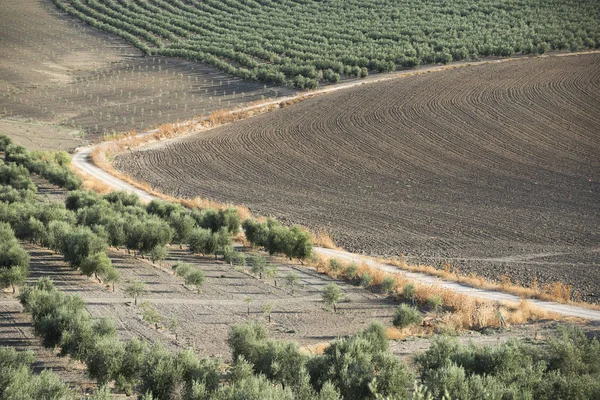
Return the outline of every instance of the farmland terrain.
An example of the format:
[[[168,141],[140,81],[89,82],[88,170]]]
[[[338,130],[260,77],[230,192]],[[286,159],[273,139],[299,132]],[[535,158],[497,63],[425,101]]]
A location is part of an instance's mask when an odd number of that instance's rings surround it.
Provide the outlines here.
[[[600,46],[599,10],[595,1],[528,0],[506,4],[488,0],[466,0],[449,2],[372,0],[295,1],[291,0],[271,1],[208,0],[200,1],[141,1],[53,0],[57,7],[95,27],[120,36],[146,54],[173,56],[201,62],[243,79],[311,89],[325,82],[337,82],[342,77],[364,77],[371,72],[388,72],[400,67],[412,67],[422,64],[443,63],[486,56],[510,56],[514,54],[537,54],[552,50],[578,50]]]
[[[59,11],[49,0],[25,0],[17,2],[3,1],[0,16],[0,133],[9,134],[18,143],[33,149],[61,149],[74,148],[90,140],[96,140],[102,135],[116,132],[148,129],[155,125],[205,115],[217,109],[230,108],[290,92],[260,83],[249,83],[227,75],[215,69],[192,62],[158,56],[146,57],[118,37],[101,32]]]
[[[114,163],[119,169],[167,193],[182,197],[202,196],[249,206],[255,213],[330,231],[337,243],[350,251],[389,256],[405,254],[410,262],[441,264],[448,262],[464,273],[474,272],[496,280],[506,274],[523,283],[559,281],[574,285],[584,298],[594,301],[600,293],[600,271],[598,194],[600,165],[600,98],[600,58],[597,54],[580,56],[525,59],[447,71],[354,88],[305,101],[298,105],[196,135],[119,156]]]

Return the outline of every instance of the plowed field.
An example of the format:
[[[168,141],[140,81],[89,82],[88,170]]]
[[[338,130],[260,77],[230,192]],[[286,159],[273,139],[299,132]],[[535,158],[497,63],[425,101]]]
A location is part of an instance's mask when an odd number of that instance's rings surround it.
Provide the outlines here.
[[[339,244],[350,250],[381,255],[407,254],[408,261],[434,263],[450,262],[465,272],[473,271],[495,278],[507,273],[526,284],[535,276],[542,282],[560,280],[573,284],[589,299],[600,294],[600,55],[535,58],[463,68],[369,85],[325,95],[277,111],[155,147],[147,148],[117,157],[116,167],[169,193],[179,196],[200,196],[247,205],[256,213],[329,230]]]

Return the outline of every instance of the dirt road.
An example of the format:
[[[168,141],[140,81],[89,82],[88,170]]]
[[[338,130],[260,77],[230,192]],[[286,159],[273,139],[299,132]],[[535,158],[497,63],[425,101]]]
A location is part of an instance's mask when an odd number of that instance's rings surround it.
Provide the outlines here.
[[[325,249],[316,247],[316,252],[327,257],[336,257],[342,260],[364,262],[374,267],[391,273],[402,274],[418,282],[429,284],[435,284],[445,288],[466,294],[473,297],[496,301],[520,301],[519,297],[510,294],[473,288],[452,282],[444,281],[438,278],[423,274],[401,271],[393,266],[375,261],[368,257],[340,250]],[[150,201],[156,197],[121,180],[96,167],[89,159],[90,148],[77,152],[73,159],[74,166],[102,181],[116,190],[123,190],[136,194],[146,201]],[[600,311],[551,302],[530,300],[542,309],[564,315],[589,319],[600,322]],[[145,300],[153,301],[149,297]]]

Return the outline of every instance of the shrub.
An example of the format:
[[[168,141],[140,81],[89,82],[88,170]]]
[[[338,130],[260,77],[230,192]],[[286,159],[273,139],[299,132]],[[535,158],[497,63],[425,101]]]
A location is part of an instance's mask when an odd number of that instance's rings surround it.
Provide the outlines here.
[[[231,238],[228,232],[224,226],[217,232],[213,233],[213,240],[216,246],[214,251],[215,255],[222,254],[224,255],[225,251],[231,248],[232,244]]]
[[[401,304],[395,311],[393,319],[393,325],[397,327],[407,327],[407,326],[420,323],[422,319],[420,312],[414,307],[409,306],[405,304]]]
[[[267,265],[267,261],[265,257],[259,255],[255,255],[247,258],[247,260],[251,268],[252,273],[256,275],[259,275],[259,279],[262,279],[263,275],[266,271]]]
[[[353,262],[346,267],[344,271],[344,276],[348,279],[355,279],[358,273],[358,266],[357,264]]]
[[[103,196],[103,199],[106,200],[110,203],[121,207],[128,206],[137,206],[140,204],[138,195],[134,193],[130,193],[123,191],[114,191]]]
[[[0,347],[0,398],[5,399],[36,399],[59,400],[75,400],[76,396],[66,383],[62,382],[56,375],[49,370],[45,370],[38,374],[32,373],[32,365],[36,359],[32,351],[18,352],[14,348],[4,347]]]
[[[125,353],[124,346],[116,336],[110,335],[96,339],[90,349],[86,354],[85,361],[87,365],[89,376],[97,380],[100,385],[105,384],[117,379],[119,372]]]
[[[158,245],[151,249],[149,256],[152,262],[155,263],[164,260],[168,255],[168,249],[166,245]]]
[[[145,284],[142,282],[133,282],[126,286],[125,291],[126,294],[134,298],[134,305],[137,305],[137,301],[138,297],[142,295],[146,292],[145,288]]]
[[[15,285],[20,285],[26,282],[27,276],[27,271],[24,267],[20,266],[13,266],[9,268],[4,268],[0,269],[0,283],[4,288],[9,286],[12,288],[12,292],[15,293]]]
[[[97,279],[106,276],[113,268],[112,263],[109,257],[104,253],[97,253],[87,257],[87,258],[82,261],[80,268],[81,268],[81,272],[89,277],[93,275]]]
[[[196,225],[196,221],[187,213],[179,212],[181,213],[172,213],[169,217],[169,222],[174,231],[174,239],[175,243],[179,244],[181,249],[182,244],[188,242],[191,233]]]
[[[428,306],[429,304],[430,309],[437,313],[442,306],[443,304],[443,298],[439,295],[431,295],[427,300]]]
[[[72,226],[67,223],[63,221],[51,221],[48,225],[46,232],[46,236],[44,240],[44,243],[47,247],[56,252],[62,251],[66,245],[66,239],[72,230]]]
[[[408,283],[404,286],[403,291],[403,293],[406,298],[410,299],[413,305],[414,305],[414,303],[416,291],[415,285],[412,283]]]
[[[290,288],[292,295],[294,294],[296,286],[298,285],[299,281],[299,275],[294,272],[289,272],[285,277],[285,281],[286,283]]]
[[[219,220],[220,227],[226,228],[224,229],[231,234],[237,234],[240,229],[240,218],[237,209],[233,208],[229,208],[225,210],[219,210],[218,215],[219,213]]]
[[[373,279],[372,275],[366,272],[365,272],[360,275],[360,281],[362,286],[365,287],[370,287],[373,281]]]
[[[341,270],[342,268],[342,263],[337,259],[333,258],[329,260],[329,267],[332,272],[336,272]]]
[[[152,214],[164,219],[169,218],[172,214],[177,213],[186,213],[185,208],[178,204],[166,201],[154,199],[146,206],[146,210],[148,214]]]
[[[8,136],[4,135],[0,135],[0,152],[5,152],[8,147],[14,143],[12,141]]]
[[[172,268],[178,276],[183,277],[185,277],[193,268],[192,264],[181,262],[180,262],[173,265]]]
[[[319,387],[323,387],[328,381],[334,384],[345,399],[373,399],[377,395],[382,397],[399,398],[407,398],[407,386],[412,383],[412,379],[405,365],[396,357],[389,353],[385,333],[385,328],[379,324],[374,324],[365,331],[349,337],[337,339],[327,348],[322,356],[318,356],[307,362],[312,381]]]
[[[268,235],[269,228],[268,228],[267,224],[262,224],[254,220],[248,219],[243,222],[242,227],[244,231],[246,237],[251,244],[255,246],[266,246]]]
[[[93,192],[87,191],[73,191],[69,192],[65,201],[65,205],[68,210],[76,211],[82,208],[89,207],[99,204],[102,200],[98,195]]]

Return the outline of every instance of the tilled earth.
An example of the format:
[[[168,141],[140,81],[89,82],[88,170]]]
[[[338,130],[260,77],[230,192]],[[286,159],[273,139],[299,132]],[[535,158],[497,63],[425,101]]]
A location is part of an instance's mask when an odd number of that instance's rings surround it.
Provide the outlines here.
[[[329,231],[339,245],[354,252],[392,256],[404,254],[409,262],[439,265],[448,262],[466,273],[474,272],[495,280],[508,273],[512,279],[527,284],[535,277],[542,283],[560,280],[575,287],[586,300],[597,301],[600,290],[600,182],[600,55],[588,55],[521,59],[438,72],[331,93],[280,110],[175,141],[121,155],[114,161],[117,168],[163,191],[181,197],[203,196],[221,201],[246,204],[253,212]]]

